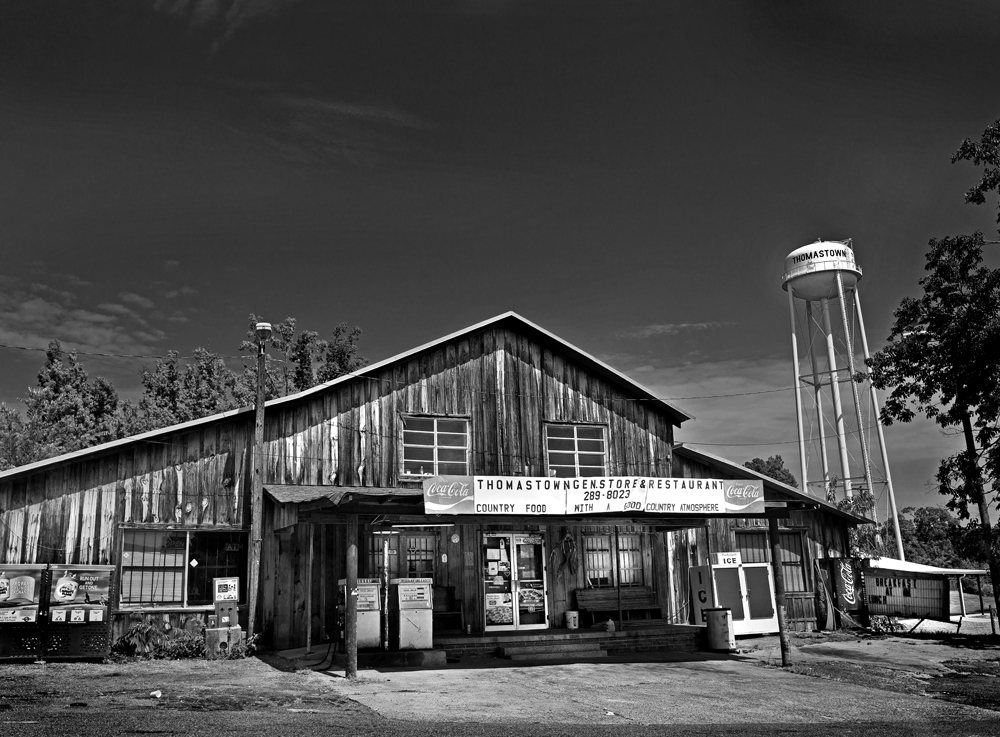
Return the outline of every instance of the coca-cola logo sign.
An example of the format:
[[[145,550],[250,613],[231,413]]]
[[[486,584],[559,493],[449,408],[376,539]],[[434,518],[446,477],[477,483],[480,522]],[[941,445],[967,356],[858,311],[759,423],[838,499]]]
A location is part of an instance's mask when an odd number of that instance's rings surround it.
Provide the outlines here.
[[[845,603],[852,606],[857,604],[857,589],[855,583],[855,572],[853,564],[849,561],[841,561],[839,568],[841,581],[841,595]]]
[[[423,481],[423,491],[425,512],[429,514],[465,514],[470,513],[474,510],[473,480],[470,476],[436,476]]]
[[[764,509],[763,483],[758,481],[739,480],[737,481],[726,481],[724,491],[724,500],[727,511],[742,511],[746,513],[762,513]]]

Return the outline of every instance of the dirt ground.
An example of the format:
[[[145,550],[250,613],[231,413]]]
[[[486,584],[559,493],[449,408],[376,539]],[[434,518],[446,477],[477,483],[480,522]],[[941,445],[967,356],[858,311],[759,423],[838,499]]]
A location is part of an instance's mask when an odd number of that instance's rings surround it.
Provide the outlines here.
[[[238,661],[177,660],[132,660],[128,662],[0,664],[0,723],[6,713],[43,713],[71,709],[188,711],[274,711],[340,715],[346,723],[369,721],[372,711],[339,693],[329,675],[298,669],[278,656],[266,655]],[[793,633],[794,660],[791,671],[804,676],[845,682],[873,689],[921,696],[1000,712],[1000,637],[917,632],[911,635],[874,635],[863,633]],[[752,661],[749,665],[767,668],[780,667],[780,654],[776,636],[740,641],[740,658]]]
[[[841,631],[826,633],[793,633],[791,639],[794,651],[790,671],[815,678],[846,682],[874,689],[929,697],[1000,712],[1000,637],[983,634],[955,635],[955,627],[930,623],[922,630],[892,634],[871,634],[863,632]],[[780,645],[774,636],[740,641],[740,646],[744,655],[757,659],[763,667],[780,667]],[[896,657],[884,657],[884,652],[895,652]]]
[[[99,707],[199,711],[248,711],[273,709],[336,712],[348,717],[354,712],[367,714],[368,710],[352,701],[337,695],[330,689],[330,678],[310,671],[294,671],[285,660],[266,656],[230,661],[180,660],[136,660],[118,663],[65,663],[61,662],[0,665],[0,712],[31,706],[38,709]]]

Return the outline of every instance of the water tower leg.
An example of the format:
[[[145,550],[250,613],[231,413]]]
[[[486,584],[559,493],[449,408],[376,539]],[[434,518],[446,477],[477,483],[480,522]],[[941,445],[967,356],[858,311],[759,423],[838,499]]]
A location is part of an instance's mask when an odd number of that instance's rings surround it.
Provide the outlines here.
[[[824,487],[823,496],[825,497],[826,491],[830,478],[829,462],[826,444],[825,427],[825,419],[822,401],[822,389],[815,347],[814,335],[816,325],[812,301],[806,301],[806,306],[809,347],[814,389],[815,394],[814,399],[817,411],[817,426],[821,453],[822,475]]]
[[[854,379],[856,372],[854,345],[851,336],[847,312],[846,296],[841,273],[836,271],[838,294],[845,336],[850,383],[854,403],[857,428],[862,454],[863,472],[866,484],[873,500],[875,492],[870,469],[870,457],[864,427],[861,402],[858,389],[858,384]],[[873,521],[878,522],[877,507],[873,505],[871,514]]]
[[[840,393],[833,333],[832,331],[828,298],[822,298],[821,303],[827,349],[828,367],[830,375],[836,425],[837,439],[841,465],[842,479],[846,497],[851,498],[853,494],[851,485],[849,459],[847,450],[843,411]]]
[[[793,289],[787,289],[791,327],[791,337],[793,358],[794,382],[797,426],[799,446],[800,480],[802,490],[808,492],[807,469],[806,462],[801,393],[801,379],[799,369],[799,361],[795,319]]]
[[[905,560],[899,525],[899,521],[885,440],[876,389],[871,384],[869,378],[869,388],[872,404],[875,414],[876,431],[880,449],[880,454],[886,481],[889,500],[890,513],[896,545],[898,560]],[[870,357],[859,294],[855,287],[855,306],[857,313],[864,357],[867,361]]]

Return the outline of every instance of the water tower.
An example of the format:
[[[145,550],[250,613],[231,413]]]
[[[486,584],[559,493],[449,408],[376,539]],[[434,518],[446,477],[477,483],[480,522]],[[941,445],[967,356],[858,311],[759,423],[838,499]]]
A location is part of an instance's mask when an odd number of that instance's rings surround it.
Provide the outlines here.
[[[787,292],[791,325],[800,472],[803,491],[824,498],[831,489],[837,498],[851,497],[860,489],[869,489],[875,500],[874,516],[877,522],[881,505],[894,526],[898,558],[903,559],[893,488],[875,389],[867,379],[860,382],[853,380],[863,371],[869,354],[857,284],[863,275],[850,241],[821,241],[793,250],[786,258],[782,286]],[[877,458],[872,451],[872,437],[877,441]]]

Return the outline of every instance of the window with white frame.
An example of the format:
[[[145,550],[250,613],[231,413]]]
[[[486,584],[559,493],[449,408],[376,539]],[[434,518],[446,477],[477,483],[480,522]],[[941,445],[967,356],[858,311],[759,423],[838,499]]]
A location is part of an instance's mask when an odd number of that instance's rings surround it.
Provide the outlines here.
[[[550,475],[561,477],[590,477],[607,475],[607,461],[605,427],[597,425],[546,424],[545,429],[545,446],[547,467]]]
[[[405,416],[403,420],[403,475],[410,476],[455,475],[469,475],[469,421],[463,418],[445,417]]]
[[[238,577],[240,581],[240,600],[245,603],[247,563],[246,533],[239,531],[124,529],[123,536],[121,579],[121,606],[200,606],[213,604],[212,578]]]

